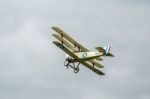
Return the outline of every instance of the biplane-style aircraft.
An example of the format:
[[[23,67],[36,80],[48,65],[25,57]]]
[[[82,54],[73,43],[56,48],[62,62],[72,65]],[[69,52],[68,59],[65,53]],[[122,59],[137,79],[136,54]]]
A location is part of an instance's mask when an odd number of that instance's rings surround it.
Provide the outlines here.
[[[54,37],[60,41],[53,41],[53,43],[65,52],[67,53],[66,58],[64,63],[64,67],[65,65],[68,69],[69,67],[73,68],[75,73],[78,73],[79,69],[79,65],[81,64],[85,66],[91,70],[99,75],[106,75],[103,72],[98,69],[99,68],[104,68],[104,66],[98,63],[98,61],[102,61],[104,59],[101,57],[105,56],[109,56],[111,57],[115,56],[111,53],[110,52],[110,46],[108,45],[104,47],[98,47],[94,48],[98,51],[91,51],[84,47],[79,43],[77,42],[66,33],[64,31],[57,27],[53,27],[51,28],[59,34],[53,34]]]

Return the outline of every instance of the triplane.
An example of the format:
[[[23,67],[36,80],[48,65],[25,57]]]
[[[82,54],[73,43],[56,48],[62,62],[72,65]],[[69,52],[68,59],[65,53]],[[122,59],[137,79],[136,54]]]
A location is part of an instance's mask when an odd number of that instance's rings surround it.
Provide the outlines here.
[[[53,27],[51,28],[59,34],[53,34],[53,36],[59,41],[53,41],[53,43],[65,52],[67,53],[66,57],[65,57],[66,59],[64,63],[64,67],[65,65],[68,69],[69,67],[73,68],[75,73],[78,73],[79,71],[79,65],[81,64],[85,66],[91,70],[99,75],[106,75],[103,72],[98,69],[99,68],[104,68],[104,66],[98,63],[98,61],[102,61],[104,59],[101,57],[106,56],[114,57],[114,56],[110,51],[110,46],[108,45],[104,47],[98,47],[94,48],[98,51],[90,51],[77,42],[66,33],[59,28],[57,27]]]

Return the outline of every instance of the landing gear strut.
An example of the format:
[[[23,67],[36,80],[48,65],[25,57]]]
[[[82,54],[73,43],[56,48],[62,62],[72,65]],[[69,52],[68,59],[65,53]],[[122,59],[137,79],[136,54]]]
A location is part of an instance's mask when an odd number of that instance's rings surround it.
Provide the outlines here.
[[[68,67],[67,68],[67,70],[70,62],[69,61],[65,61],[64,64],[64,66]]]
[[[64,63],[64,66],[66,66],[68,70],[69,66],[70,67],[74,69],[74,73],[78,73],[79,72],[79,68],[80,62],[77,64],[74,63],[76,62],[71,62],[70,60],[66,60]],[[72,63],[72,64],[71,65],[71,63]]]

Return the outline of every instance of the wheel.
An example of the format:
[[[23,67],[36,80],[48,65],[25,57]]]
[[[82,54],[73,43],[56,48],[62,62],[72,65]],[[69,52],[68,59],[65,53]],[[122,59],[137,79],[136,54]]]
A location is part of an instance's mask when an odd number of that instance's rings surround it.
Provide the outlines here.
[[[78,68],[74,68],[74,73],[78,73],[79,72],[79,68],[77,67]]]
[[[69,65],[69,61],[65,61],[64,64],[64,66],[68,66]]]

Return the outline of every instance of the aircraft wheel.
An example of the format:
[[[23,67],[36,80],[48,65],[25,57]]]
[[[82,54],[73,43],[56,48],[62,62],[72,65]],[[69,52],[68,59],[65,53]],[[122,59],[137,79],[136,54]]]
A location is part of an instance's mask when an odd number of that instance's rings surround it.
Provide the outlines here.
[[[78,73],[79,72],[79,68],[77,67],[78,68],[74,68],[74,73]]]
[[[69,61],[65,61],[64,64],[64,66],[68,66],[69,65]]]

